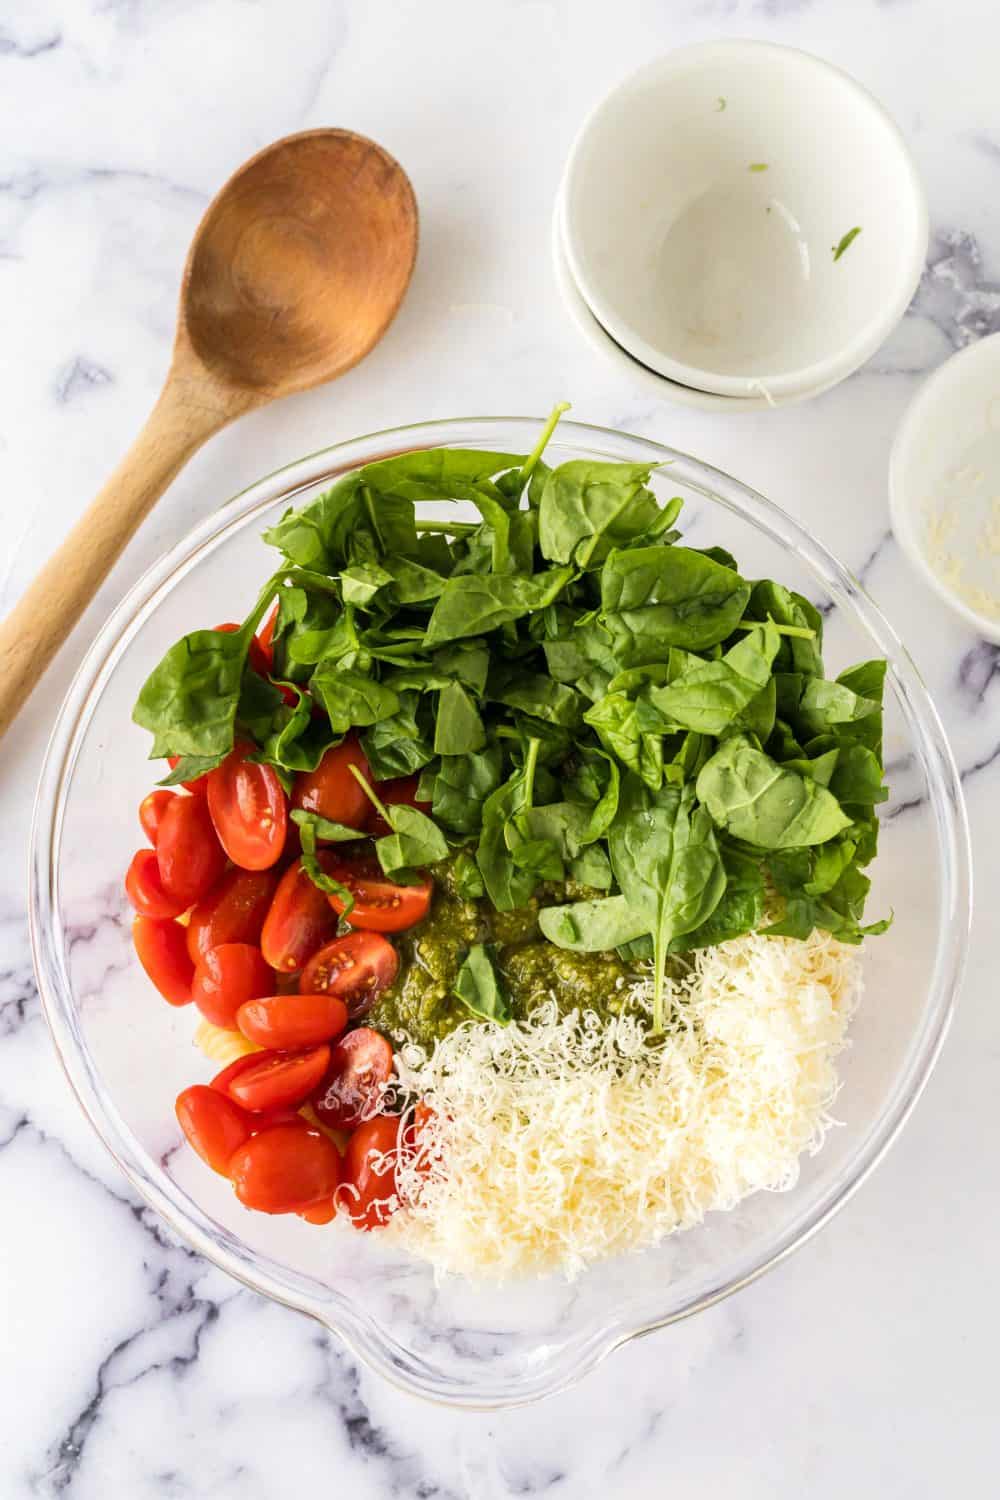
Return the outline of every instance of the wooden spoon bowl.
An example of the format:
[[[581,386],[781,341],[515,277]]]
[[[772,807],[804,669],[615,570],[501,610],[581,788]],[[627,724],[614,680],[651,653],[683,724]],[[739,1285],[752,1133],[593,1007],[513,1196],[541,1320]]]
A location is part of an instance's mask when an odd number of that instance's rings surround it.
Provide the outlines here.
[[[361,360],[378,342],[396,314],[412,274],[418,239],[416,200],[403,169],[378,145],[349,131],[327,128],[290,136],[267,147],[238,170],[210,204],[196,232],[184,272],[173,357],[161,395],[135,443],[57,552],[51,557],[0,628],[0,732],[2,736],[138,525],[190,456],[212,435],[238,416],[269,401],[331,381]]]
[[[381,338],[400,305],[411,276],[417,246],[417,213],[411,185],[397,162],[373,142],[344,130],[317,130],[288,138],[263,150],[236,173],[206,211],[191,248],[182,284],[180,335],[185,335],[201,364],[224,384],[242,387],[269,399],[327,382],[356,364]]]

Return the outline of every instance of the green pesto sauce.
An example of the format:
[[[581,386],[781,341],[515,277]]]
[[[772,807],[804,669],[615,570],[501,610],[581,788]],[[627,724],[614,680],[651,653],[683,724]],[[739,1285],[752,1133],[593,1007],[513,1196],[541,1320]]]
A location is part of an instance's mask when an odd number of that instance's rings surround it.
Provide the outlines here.
[[[469,947],[478,941],[495,944],[498,969],[515,1019],[523,1019],[538,1005],[553,998],[562,1014],[576,1008],[591,1008],[606,1017],[622,1010],[626,987],[636,972],[614,953],[579,954],[560,949],[542,936],[536,917],[541,906],[601,895],[572,881],[543,886],[526,908],[498,913],[487,899],[467,900],[456,894],[452,860],[433,867],[435,890],[430,913],[422,923],[395,939],[401,962],[399,977],[373,1008],[367,1022],[399,1042],[410,1040],[428,1047],[471,1015],[451,990]]]

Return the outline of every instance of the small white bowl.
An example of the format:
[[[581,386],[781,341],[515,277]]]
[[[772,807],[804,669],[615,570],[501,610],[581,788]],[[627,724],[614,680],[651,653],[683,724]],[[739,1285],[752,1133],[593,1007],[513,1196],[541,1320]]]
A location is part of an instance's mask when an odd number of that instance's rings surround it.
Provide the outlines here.
[[[564,178],[566,252],[574,279],[595,317],[615,340],[646,366],[681,384],[733,397],[770,393],[774,399],[835,384],[866,362],[901,318],[920,280],[926,254],[929,224],[923,188],[901,133],[876,99],[840,69],[799,50],[761,42],[722,41],[693,45],[656,60],[617,86],[586,118],[570,154]],[[860,231],[835,260],[836,249],[855,227]]]
[[[1000,334],[993,334],[952,356],[918,389],[897,431],[890,459],[889,486],[893,530],[906,555],[945,602],[983,637],[1000,644]]]
[[[584,300],[572,276],[565,251],[562,222],[562,206],[559,200],[553,217],[552,252],[556,283],[571,318],[590,346],[651,395],[678,404],[703,410],[722,411],[739,414],[771,409],[800,402],[822,393],[829,386],[823,386],[788,397],[769,400],[762,396],[738,397],[719,395],[675,382],[640,363],[612,338],[596,319]]]

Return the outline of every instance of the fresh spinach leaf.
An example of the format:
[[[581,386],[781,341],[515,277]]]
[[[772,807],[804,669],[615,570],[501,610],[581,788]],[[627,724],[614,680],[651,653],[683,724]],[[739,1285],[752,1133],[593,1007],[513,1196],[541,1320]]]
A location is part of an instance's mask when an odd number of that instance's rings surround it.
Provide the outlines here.
[[[486,894],[481,875],[473,857],[467,851],[463,851],[456,857],[452,870],[452,878],[456,894],[464,901],[474,901]]]
[[[355,563],[340,573],[342,596],[345,603],[353,604],[362,609],[367,609],[383,588],[394,581],[393,575],[383,568],[373,563]]]
[[[353,764],[348,768],[376,810],[393,831],[389,834],[375,840],[374,848],[384,873],[391,875],[436,862],[448,856],[448,846],[443,834],[432,819],[418,809],[406,803],[384,804],[361,771]]]
[[[500,785],[503,774],[503,755],[499,746],[489,746],[481,751],[468,755],[442,757],[433,785],[432,810],[434,817],[454,833],[469,835],[477,833],[481,827],[483,806],[486,800]]]
[[[764,849],[781,849],[822,843],[844,830],[851,822],[835,797],[817,782],[775,762],[741,735],[725,740],[699,773],[696,793],[716,824],[737,838]]]
[[[366,839],[369,835],[363,830],[359,830],[327,819],[318,814],[299,809],[292,809],[290,814],[291,818],[301,830],[307,827],[311,830],[311,842],[314,848],[317,842],[348,842]]]
[[[304,871],[315,886],[325,894],[337,896],[342,904],[341,917],[344,921],[353,910],[355,899],[352,891],[347,887],[326,873],[323,867],[317,847],[317,836],[314,826],[308,822],[300,825],[301,857],[301,864]]]
[[[378,781],[415,773],[434,759],[430,714],[417,691],[397,692],[398,706],[394,714],[375,723],[361,735],[361,745],[373,774]]]
[[[554,601],[573,575],[571,568],[556,568],[532,576],[506,575],[498,577],[489,575],[469,575],[450,578],[435,605],[423,643],[428,648],[496,629]]]
[[[689,650],[703,650],[725,639],[739,623],[750,596],[750,587],[738,574],[698,552],[678,546],[652,546],[611,552],[601,573],[601,624],[609,634],[611,651],[617,670],[662,659],[668,646],[681,646]]]
[[[310,690],[321,703],[329,718],[331,731],[336,735],[342,735],[356,727],[366,727],[392,718],[399,711],[400,699],[394,691],[374,679],[355,671],[346,670],[338,663],[326,659],[317,666],[310,681]]]
[[[706,661],[688,654],[682,669],[666,686],[650,689],[648,698],[670,728],[678,727],[717,737],[721,737],[767,688],[771,678],[771,667],[780,645],[780,636],[770,622],[741,639],[717,661]]]
[[[270,579],[245,623],[236,631],[196,630],[181,638],[168,651],[144,683],[133,711],[134,722],[154,735],[150,758],[162,758],[172,755],[204,758],[223,757],[233,746],[236,717],[250,644],[257,626],[276,594],[277,579]]]
[[[486,743],[486,732],[478,710],[466,689],[457,681],[452,681],[439,694],[434,744],[435,753],[445,756],[465,755],[482,749]]]
[[[597,890],[610,890],[613,884],[613,874],[608,856],[602,843],[593,843],[585,848],[569,863],[569,876],[580,885]]]
[[[454,982],[454,993],[474,1017],[506,1025],[511,1019],[510,1007],[496,967],[495,952],[491,946],[479,943],[470,948]]]
[[[708,919],[725,893],[726,877],[711,820],[704,807],[697,807],[691,787],[666,786],[652,794],[633,772],[623,779],[620,812],[608,836],[611,864],[621,892],[654,941],[653,1030],[662,1031],[665,964],[671,942],[698,927]]]
[[[571,460],[552,470],[546,480],[539,503],[539,545],[544,557],[558,563],[575,563],[580,569],[600,563],[611,549],[650,529],[660,512],[654,495],[646,488],[653,466],[640,464],[613,464],[584,460]]]
[[[554,681],[548,675],[528,672],[516,667],[501,665],[490,674],[484,693],[488,700],[500,703],[520,712],[571,729],[579,727],[586,701],[571,687]]]
[[[599,952],[610,951],[647,933],[648,929],[645,915],[636,911],[623,894],[604,898],[544,907],[539,911],[538,922],[543,935],[558,947],[578,952]]]

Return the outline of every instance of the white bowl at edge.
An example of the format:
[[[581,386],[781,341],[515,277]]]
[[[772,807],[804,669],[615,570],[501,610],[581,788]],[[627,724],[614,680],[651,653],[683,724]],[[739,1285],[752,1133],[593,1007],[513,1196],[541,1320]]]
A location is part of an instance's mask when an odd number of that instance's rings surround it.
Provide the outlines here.
[[[769,392],[774,399],[835,384],[868,360],[901,318],[919,282],[926,255],[929,222],[922,184],[900,130],[873,96],[837,67],[797,49],[757,41],[727,40],[687,46],[647,65],[618,85],[586,118],[569,155],[564,181],[566,253],[574,279],[596,319],[636,360],[678,383],[732,397]],[[837,260],[834,250],[854,227],[861,231]]]
[[[894,533],[910,562],[945,602],[983,637],[1000,644],[1000,333],[982,339],[949,358],[923,382],[906,411],[896,433],[890,457],[889,478],[890,509]],[[978,591],[993,604],[993,615],[976,606]]]

